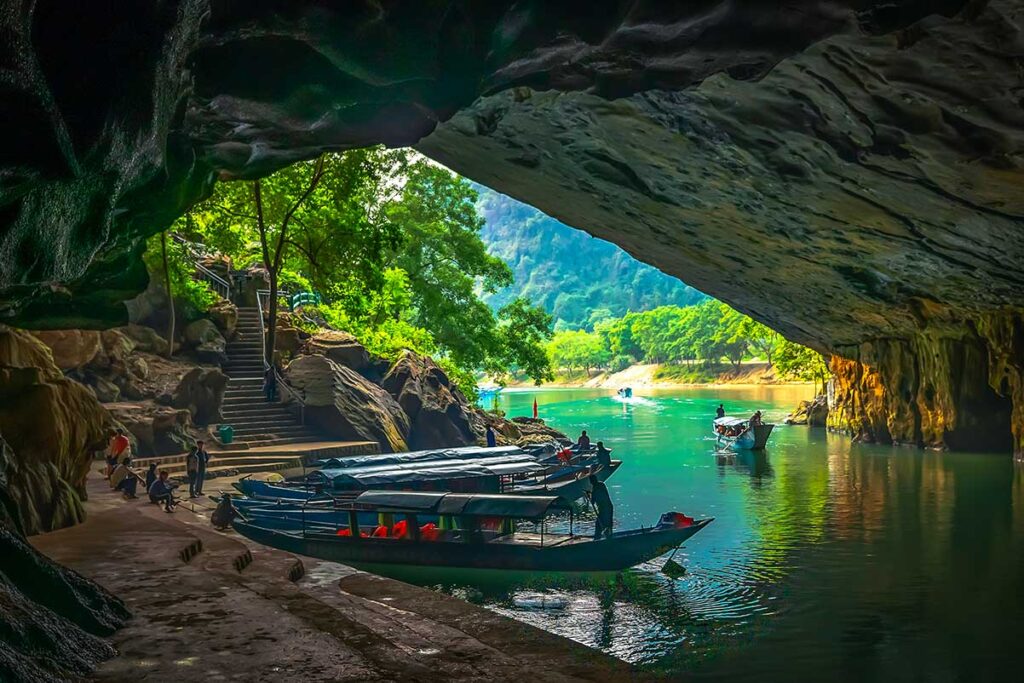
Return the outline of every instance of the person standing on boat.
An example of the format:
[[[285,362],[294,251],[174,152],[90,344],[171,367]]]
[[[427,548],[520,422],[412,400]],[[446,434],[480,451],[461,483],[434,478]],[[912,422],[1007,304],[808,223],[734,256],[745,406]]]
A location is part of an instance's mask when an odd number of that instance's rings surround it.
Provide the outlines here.
[[[598,463],[605,469],[611,469],[611,464],[610,451],[604,447],[603,441],[598,441],[596,454]]]
[[[763,424],[762,414],[760,410],[757,410],[751,417],[748,422],[749,427],[760,426]]]
[[[487,425],[485,434],[487,447],[492,448],[496,446],[496,436],[494,431],[490,425]]]
[[[720,404],[717,409],[716,412],[716,419],[724,417],[726,413],[725,409],[723,404]]]
[[[590,437],[588,435],[586,430],[583,430],[578,440],[579,451],[586,451],[590,449],[591,443]]]
[[[594,475],[590,475],[589,480],[591,487],[590,500],[597,513],[597,518],[595,522],[595,540],[611,536],[612,532],[613,512],[613,506],[606,485]]]

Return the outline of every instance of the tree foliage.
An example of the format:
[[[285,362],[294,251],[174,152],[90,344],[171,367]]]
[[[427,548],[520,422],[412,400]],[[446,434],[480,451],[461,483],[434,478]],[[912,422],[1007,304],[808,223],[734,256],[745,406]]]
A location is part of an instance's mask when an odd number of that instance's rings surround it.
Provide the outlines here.
[[[261,241],[259,216],[251,182],[219,182],[212,196],[178,223],[178,231],[233,258],[236,267],[261,262],[277,269],[276,277],[282,290],[319,292],[323,302],[316,313],[333,326],[356,334],[371,351],[392,359],[404,348],[436,356],[461,377],[464,390],[473,370],[504,372],[518,369],[539,380],[551,377],[543,342],[551,335],[551,318],[525,300],[514,300],[495,314],[480,297],[512,283],[512,273],[504,262],[488,253],[479,233],[484,224],[475,209],[477,194],[465,180],[409,150],[370,148],[325,156],[318,162],[298,163],[259,181],[265,235]],[[309,180],[322,162],[319,181]]]

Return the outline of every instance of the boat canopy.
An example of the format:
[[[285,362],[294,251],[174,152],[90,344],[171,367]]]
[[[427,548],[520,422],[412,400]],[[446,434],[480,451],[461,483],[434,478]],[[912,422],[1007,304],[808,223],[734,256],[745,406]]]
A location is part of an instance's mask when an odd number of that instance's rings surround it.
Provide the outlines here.
[[[543,471],[544,467],[536,463],[507,463],[490,466],[465,464],[455,467],[442,466],[427,468],[348,472],[342,471],[333,471],[330,480],[331,485],[336,488],[356,486],[367,488],[390,485],[434,481],[527,474]]]
[[[366,491],[349,503],[353,508],[418,513],[432,513],[442,515],[487,516],[532,519],[542,518],[552,510],[571,510],[571,504],[559,496],[508,496],[489,494],[474,494],[383,491]]]
[[[748,421],[747,419],[726,416],[714,420],[714,426],[733,427],[742,427],[746,425]]]
[[[530,456],[523,454],[512,458],[487,458],[469,461],[426,461],[401,465],[330,469],[319,470],[310,474],[307,479],[322,482],[336,488],[358,485],[368,489],[378,485],[447,479],[460,479],[478,477],[531,474],[544,471],[546,467]]]
[[[332,458],[319,460],[314,463],[325,469],[336,469],[384,465],[397,465],[417,462],[442,460],[449,461],[474,460],[483,458],[506,457],[527,454],[521,449],[514,446],[484,447],[473,446],[457,448],[424,450],[399,453],[366,455],[341,458]]]

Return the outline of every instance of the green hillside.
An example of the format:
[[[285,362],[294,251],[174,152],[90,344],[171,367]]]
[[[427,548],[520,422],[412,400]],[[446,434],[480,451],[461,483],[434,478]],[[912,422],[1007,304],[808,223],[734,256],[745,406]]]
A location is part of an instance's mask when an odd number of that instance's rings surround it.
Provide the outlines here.
[[[557,329],[592,328],[593,323],[603,318],[620,317],[629,311],[645,311],[665,305],[685,306],[703,301],[706,296],[676,279],[636,260],[615,245],[569,227],[523,203],[479,185],[474,185],[480,195],[476,207],[487,223],[480,234],[490,253],[506,261],[515,273],[514,285],[484,299],[495,309],[518,296],[525,296],[554,315]]]

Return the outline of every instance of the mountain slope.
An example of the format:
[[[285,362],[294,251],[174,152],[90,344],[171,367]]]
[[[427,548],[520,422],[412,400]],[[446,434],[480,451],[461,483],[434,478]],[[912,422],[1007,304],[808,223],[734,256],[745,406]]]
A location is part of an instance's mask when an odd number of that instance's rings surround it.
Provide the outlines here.
[[[515,273],[515,284],[485,299],[492,307],[498,308],[517,296],[525,296],[555,316],[557,328],[589,328],[602,317],[619,317],[630,311],[642,311],[669,304],[684,306],[704,300],[705,295],[674,278],[636,260],[615,245],[567,226],[531,207],[480,185],[474,185],[480,195],[476,208],[487,221],[481,235],[490,253],[505,260]]]

